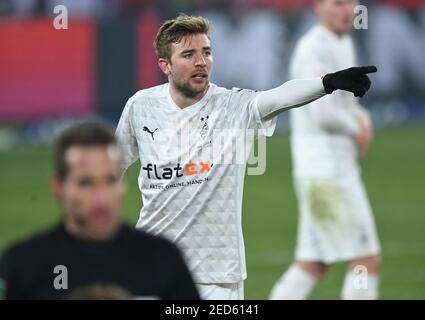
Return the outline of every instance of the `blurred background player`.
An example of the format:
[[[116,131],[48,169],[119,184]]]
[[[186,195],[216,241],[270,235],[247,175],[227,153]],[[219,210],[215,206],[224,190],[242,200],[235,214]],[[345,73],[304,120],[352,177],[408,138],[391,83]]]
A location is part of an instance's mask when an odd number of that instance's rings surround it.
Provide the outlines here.
[[[213,67],[213,59],[210,38],[210,22],[204,17],[181,15],[161,25],[154,43],[158,58],[158,65],[168,79],[167,83],[139,91],[128,100],[116,130],[116,134],[122,145],[125,171],[139,158],[142,165],[139,176],[139,186],[144,201],[137,227],[152,233],[164,236],[179,245],[187,258],[202,297],[206,299],[244,299],[243,282],[246,277],[245,253],[241,222],[243,187],[247,160],[237,161],[236,149],[233,142],[242,136],[244,143],[249,145],[245,153],[247,159],[253,141],[246,133],[250,130],[262,130],[267,137],[273,134],[278,114],[320,98],[338,88],[352,92],[357,96],[363,96],[369,89],[371,83],[366,73],[376,72],[376,67],[363,67],[344,70],[321,77],[289,81],[276,88],[260,92],[242,89],[226,89],[209,82]],[[226,133],[226,143],[220,143],[220,133]],[[223,163],[222,155],[231,161]],[[165,153],[160,150],[172,150]]]
[[[365,155],[372,139],[372,124],[368,113],[350,93],[338,91],[304,108],[291,111],[291,145],[293,160],[293,173],[300,214],[295,261],[275,285],[271,294],[271,299],[306,299],[313,288],[317,280],[324,276],[330,264],[342,261],[347,262],[347,270],[341,295],[342,299],[378,299],[378,281],[380,266],[380,248],[370,205],[361,179],[358,158]],[[353,27],[354,7],[358,2],[353,0],[318,0],[314,3],[321,22],[301,38],[295,50],[291,65],[291,77],[297,78],[318,76],[356,64],[354,44],[349,34]],[[365,266],[368,273],[367,287],[356,288],[356,271],[358,276],[365,275],[365,270],[359,269],[355,270],[356,266]]]
[[[125,188],[121,179],[120,158],[113,131],[100,124],[88,123],[74,126],[66,130],[59,138],[56,145],[54,175],[51,181],[52,190],[63,211],[62,223],[52,229],[14,246],[6,252],[0,261],[0,277],[6,284],[6,299],[56,299],[65,298],[76,290],[76,296],[92,287],[119,287],[137,298],[174,299],[199,299],[198,294],[188,270],[177,248],[165,239],[158,238],[130,228],[121,222],[120,211]],[[55,271],[57,265],[67,269],[62,275]],[[54,283],[58,276],[62,285],[55,287]]]

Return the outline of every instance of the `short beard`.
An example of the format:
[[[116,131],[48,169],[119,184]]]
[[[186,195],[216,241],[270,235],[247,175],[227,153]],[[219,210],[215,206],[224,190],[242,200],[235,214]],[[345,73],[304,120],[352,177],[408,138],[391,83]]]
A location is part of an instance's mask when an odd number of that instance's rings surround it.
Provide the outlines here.
[[[174,85],[176,90],[180,92],[184,96],[187,98],[194,98],[198,96],[200,94],[206,91],[206,87],[207,89],[209,85],[209,80],[207,83],[204,89],[203,89],[199,91],[194,90],[188,83],[182,83],[175,81],[174,80]]]

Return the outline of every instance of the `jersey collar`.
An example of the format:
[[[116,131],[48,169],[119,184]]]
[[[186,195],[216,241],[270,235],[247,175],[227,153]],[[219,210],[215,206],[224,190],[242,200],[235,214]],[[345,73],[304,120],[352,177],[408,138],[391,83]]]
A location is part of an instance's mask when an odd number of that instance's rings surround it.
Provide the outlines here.
[[[168,82],[164,87],[165,92],[164,93],[166,96],[170,106],[174,109],[176,109],[182,112],[186,112],[199,109],[203,106],[205,105],[211,95],[213,88],[215,85],[212,83],[209,84],[209,87],[206,93],[202,98],[202,99],[195,103],[183,109],[176,105],[170,94],[170,86]]]

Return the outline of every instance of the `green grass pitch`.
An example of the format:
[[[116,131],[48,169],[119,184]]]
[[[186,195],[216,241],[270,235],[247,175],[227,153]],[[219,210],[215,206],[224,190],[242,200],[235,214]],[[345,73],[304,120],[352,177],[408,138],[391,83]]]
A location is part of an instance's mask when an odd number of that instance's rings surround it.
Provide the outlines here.
[[[378,131],[368,157],[362,161],[364,179],[374,210],[383,250],[384,260],[381,288],[381,299],[425,299],[425,127],[402,127]],[[276,135],[267,141],[267,172],[261,176],[247,176],[245,186],[243,212],[243,221],[248,269],[248,278],[245,284],[246,299],[266,299],[273,283],[291,262],[295,243],[297,216],[296,203],[292,186],[288,135]],[[55,223],[60,216],[59,209],[49,191],[48,183],[50,174],[51,150],[48,146],[4,152],[0,152],[0,252],[16,240],[31,234]],[[336,264],[315,289],[311,298],[316,299],[338,299],[344,274],[344,264]],[[136,184],[139,165],[134,165],[129,172],[129,191],[124,204],[125,219],[134,225],[141,205],[140,195]]]

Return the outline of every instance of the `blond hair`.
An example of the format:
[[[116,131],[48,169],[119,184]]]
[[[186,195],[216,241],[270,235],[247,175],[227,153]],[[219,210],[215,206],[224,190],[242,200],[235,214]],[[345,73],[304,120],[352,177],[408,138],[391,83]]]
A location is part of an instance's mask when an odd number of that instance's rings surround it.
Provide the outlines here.
[[[179,43],[184,37],[189,35],[204,34],[210,38],[210,32],[212,28],[210,21],[203,17],[199,16],[189,16],[181,13],[177,18],[165,21],[161,26],[158,31],[154,41],[154,45],[155,51],[158,57],[170,60],[171,56],[171,47],[172,43]]]

